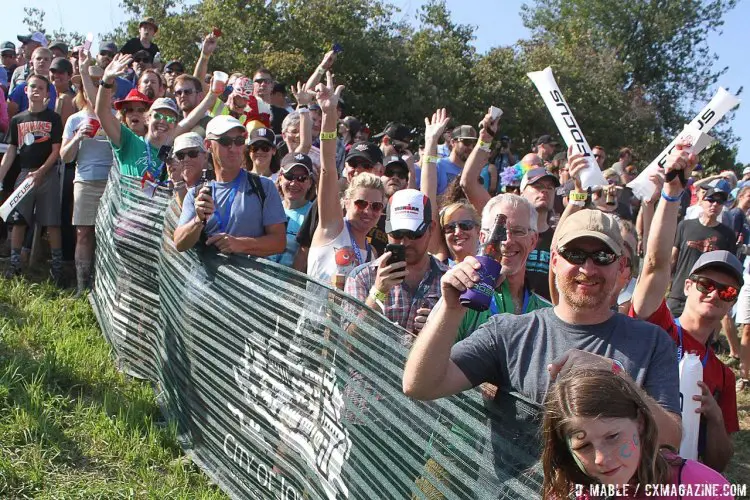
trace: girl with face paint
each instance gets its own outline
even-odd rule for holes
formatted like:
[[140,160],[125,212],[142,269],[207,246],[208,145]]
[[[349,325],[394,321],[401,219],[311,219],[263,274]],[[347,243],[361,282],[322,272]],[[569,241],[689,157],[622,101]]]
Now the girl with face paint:
[[[641,391],[619,368],[612,371],[584,369],[573,370],[551,386],[544,406],[542,463],[544,470],[543,499],[559,499],[573,497],[578,499],[615,498],[598,496],[600,484],[616,486],[622,497],[643,498],[650,492],[649,498],[678,498],[676,485],[710,485],[707,491],[729,492],[728,482],[718,473],[698,462],[683,459],[665,448],[659,447],[656,424]],[[655,491],[651,485],[665,485],[666,491]],[[670,496],[669,485],[675,485],[674,496]],[[716,498],[712,495],[694,498]]]

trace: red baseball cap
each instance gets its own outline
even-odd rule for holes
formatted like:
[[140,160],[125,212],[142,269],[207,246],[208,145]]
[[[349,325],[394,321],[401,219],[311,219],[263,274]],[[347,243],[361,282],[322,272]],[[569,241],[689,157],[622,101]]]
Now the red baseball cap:
[[151,105],[152,101],[145,95],[136,89],[131,89],[124,99],[118,100],[114,102],[114,108],[119,111],[125,103],[141,103],[145,104],[147,108]]

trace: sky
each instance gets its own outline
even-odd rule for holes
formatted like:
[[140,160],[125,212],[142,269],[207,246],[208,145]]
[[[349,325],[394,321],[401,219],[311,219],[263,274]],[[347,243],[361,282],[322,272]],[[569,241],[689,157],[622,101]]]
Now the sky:
[[[62,26],[66,31],[93,32],[99,41],[98,34],[111,32],[124,21],[126,17],[119,6],[119,0],[98,0],[86,3],[86,9],[70,8],[71,4],[57,0],[29,0],[25,2],[7,2],[3,7],[4,20],[0,29],[0,40],[11,40],[16,42],[16,35],[22,34],[23,7],[37,7],[46,13],[45,26],[49,33]],[[446,0],[454,20],[459,23],[472,25],[476,28],[474,45],[481,52],[498,45],[509,45],[530,35],[520,19],[520,10],[523,0]],[[744,96],[750,96],[750,65],[746,64],[747,54],[743,52],[750,42],[745,20],[750,19],[750,2],[739,2],[736,8],[726,16],[721,32],[713,33],[709,39],[710,48],[720,57],[716,67],[730,66],[728,72],[720,78],[719,85],[735,92],[741,85],[747,87]],[[735,114],[731,125],[738,139],[738,161],[750,165],[750,109],[741,106]],[[401,9],[400,16],[413,21],[424,0],[389,0]],[[696,113],[704,103],[697,103]],[[596,142],[594,137],[590,141]]]

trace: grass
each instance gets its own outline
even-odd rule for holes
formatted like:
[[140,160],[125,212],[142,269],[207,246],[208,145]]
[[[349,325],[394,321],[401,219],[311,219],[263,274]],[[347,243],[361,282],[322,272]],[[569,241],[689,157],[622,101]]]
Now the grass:
[[[730,483],[743,484],[747,486],[747,491],[750,495],[750,390],[747,389],[737,394],[737,403],[740,431],[734,434],[733,441],[735,453],[725,474]],[[727,356],[719,356],[725,362],[729,361]],[[734,369],[735,377],[739,378],[739,371]],[[750,498],[749,494],[743,498]]]
[[210,499],[227,498],[199,469],[183,456],[177,443],[174,427],[162,423],[152,387],[147,383],[130,379],[115,370],[108,345],[101,334],[90,306],[85,299],[73,299],[69,292],[61,293],[48,284],[30,283],[24,280],[0,281],[0,498],[38,498],[45,499],[72,498],[101,499],[136,498]]

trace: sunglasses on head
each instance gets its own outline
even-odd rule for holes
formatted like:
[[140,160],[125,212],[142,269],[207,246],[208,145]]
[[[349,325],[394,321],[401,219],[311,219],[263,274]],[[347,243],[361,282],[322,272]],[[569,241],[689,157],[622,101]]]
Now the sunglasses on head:
[[380,202],[370,202],[366,200],[359,199],[352,201],[358,210],[364,210],[371,206],[372,211],[378,212],[382,211],[384,207],[384,203]]
[[197,158],[200,152],[196,149],[193,150],[183,151],[182,151],[175,153],[175,157],[180,161],[184,160],[186,156],[193,159]]
[[187,95],[191,95],[197,92],[193,89],[181,89],[179,90],[175,90],[174,93],[175,96]]
[[271,146],[267,144],[262,144],[264,145],[250,145],[249,149],[254,152],[260,151],[265,152],[270,152],[272,148]]
[[174,124],[177,122],[177,118],[157,112],[153,112],[153,118],[156,120],[164,121],[168,123],[169,124]]
[[718,295],[721,300],[727,302],[733,302],[738,299],[739,291],[736,287],[719,283],[709,278],[693,274],[689,276],[690,280],[695,283],[697,290],[703,294],[708,295],[714,291],[718,291]]
[[462,220],[449,223],[444,225],[443,230],[444,234],[453,234],[457,227],[464,231],[469,231],[477,227],[477,223],[472,220]]
[[568,262],[575,265],[582,265],[590,258],[596,266],[609,266],[617,260],[617,255],[613,252],[605,250],[599,250],[590,252],[580,249],[574,249],[562,248],[558,253]]
[[295,175],[290,172],[287,172],[282,174],[285,179],[290,182],[295,181],[302,183],[306,182],[310,177],[307,174]]
[[222,136],[217,139],[213,140],[224,147],[228,147],[232,145],[239,146],[243,146],[245,142],[245,137],[240,135],[233,138],[228,136]]
[[389,233],[388,232],[389,236],[396,240],[401,240],[406,239],[413,240],[417,240],[423,237],[426,231],[416,232],[418,231],[404,230],[397,230]]

